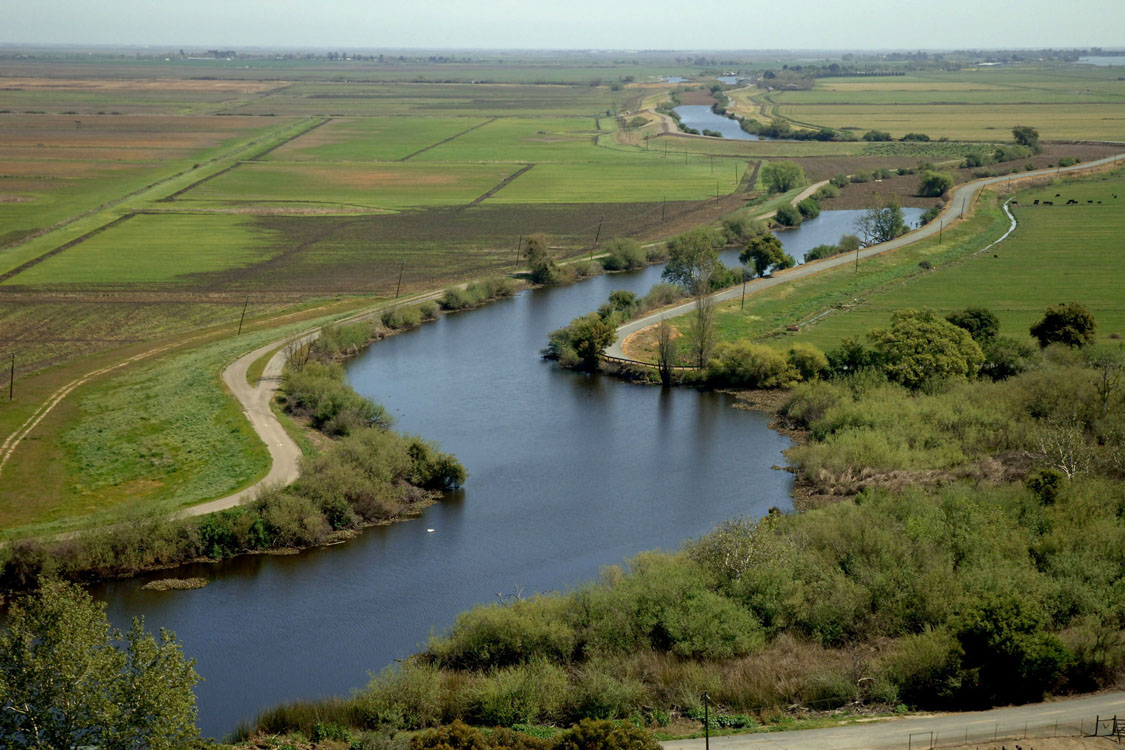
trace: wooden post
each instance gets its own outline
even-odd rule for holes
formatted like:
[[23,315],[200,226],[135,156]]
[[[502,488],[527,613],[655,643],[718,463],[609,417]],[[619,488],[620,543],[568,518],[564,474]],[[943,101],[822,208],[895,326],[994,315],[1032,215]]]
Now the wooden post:
[[239,333],[235,334],[240,336],[248,305],[249,297],[248,295],[245,300],[238,328],[238,332]]
[[944,220],[942,219],[939,225],[939,245],[942,244],[942,240],[943,228]]
[[662,207],[661,222],[664,222],[665,218],[666,208],[666,194],[663,198]]
[[742,287],[741,303],[740,310],[744,311],[745,299],[745,295],[747,280],[744,272],[744,279]]
[[15,359],[15,355],[13,352],[11,360],[10,378],[9,397],[10,403],[13,399],[14,389],[14,379]]
[[517,245],[516,261],[518,265],[521,249],[522,251],[522,238],[523,236],[521,232]]
[[703,696],[705,708],[705,750],[709,750],[709,694],[704,691]]
[[405,265],[405,261],[402,261],[400,268],[400,273],[397,284],[395,297],[396,299],[399,297],[401,289],[401,285],[403,277]]

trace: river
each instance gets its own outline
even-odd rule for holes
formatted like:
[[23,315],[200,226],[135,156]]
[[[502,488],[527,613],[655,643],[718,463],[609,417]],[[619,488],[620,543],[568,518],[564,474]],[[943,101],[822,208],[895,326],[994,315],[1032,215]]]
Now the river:
[[701,132],[706,129],[719,132],[723,138],[742,140],[762,140],[758,135],[746,132],[737,121],[714,113],[709,105],[681,105],[674,109],[685,126],[695,129]]
[[[396,416],[398,428],[431,439],[458,456],[471,473],[466,486],[413,521],[371,529],[347,543],[290,556],[248,556],[214,565],[188,566],[148,577],[201,576],[212,580],[204,589],[181,592],[142,591],[140,579],[113,582],[93,588],[118,628],[143,613],[148,629],[167,628],[176,633],[205,681],[197,687],[200,725],[206,735],[222,736],[264,708],[288,700],[347,693],[365,684],[368,675],[422,648],[429,633],[449,626],[458,612],[501,595],[563,589],[597,577],[600,568],[652,548],[673,549],[734,515],[761,516],[772,506],[790,508],[791,475],[779,469],[788,440],[769,429],[766,415],[733,407],[733,398],[722,394],[627,384],[613,379],[565,371],[537,357],[548,332],[599,306],[615,288],[642,294],[659,280],[660,266],[636,272],[601,276],[568,286],[530,291],[471,312],[455,314],[376,344],[350,364],[347,375],[356,390],[381,402]],[[794,255],[821,241],[816,226],[837,238],[851,222],[828,212],[781,238]],[[724,262],[737,264],[737,252],[726,252]]]

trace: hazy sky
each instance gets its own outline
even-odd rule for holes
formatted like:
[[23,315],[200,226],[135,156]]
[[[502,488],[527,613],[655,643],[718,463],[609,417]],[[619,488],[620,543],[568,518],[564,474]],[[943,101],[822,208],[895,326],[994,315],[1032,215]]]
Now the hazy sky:
[[688,0],[411,0],[0,0],[0,43],[147,44],[178,47],[301,46],[358,49],[384,47],[499,48],[732,49],[1042,47],[1125,46],[1125,0]]

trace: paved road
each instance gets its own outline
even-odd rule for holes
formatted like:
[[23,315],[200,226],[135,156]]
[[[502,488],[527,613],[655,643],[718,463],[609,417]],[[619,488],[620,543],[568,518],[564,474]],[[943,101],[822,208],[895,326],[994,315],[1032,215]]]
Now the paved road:
[[[925,748],[1009,740],[1019,740],[1026,749],[1034,745],[1021,742],[1024,737],[1070,736],[1092,733],[1096,718],[1116,715],[1125,720],[1125,692],[1118,691],[1090,696],[979,712],[915,716],[822,729],[737,735],[711,738],[710,745],[718,750],[872,750],[886,748]],[[661,743],[667,750],[702,750],[706,740],[700,738]],[[1104,724],[1100,733],[1107,733]]]
[[[938,233],[946,223],[952,224],[971,209],[972,202],[979,191],[988,186],[1007,182],[1011,178],[1004,176],[977,180],[963,185],[955,189],[948,204],[939,217],[920,228],[893,240],[861,249],[858,254],[861,259],[896,250]],[[747,296],[834,268],[856,262],[856,254],[845,254],[803,264],[774,274],[769,278],[755,279],[745,284],[745,292]],[[670,319],[690,312],[695,302],[687,302],[661,310],[629,322],[617,329],[617,340],[604,352],[609,356],[629,360],[624,351],[624,345],[630,336],[664,319]],[[1077,172],[1113,163],[1125,154],[1119,154],[1066,168],[1038,170],[1019,174],[1014,178],[1020,180],[1043,176],[1053,176],[1062,172]],[[715,301],[724,301],[739,298],[743,291],[743,284],[710,295]],[[795,201],[805,197],[804,192]]]

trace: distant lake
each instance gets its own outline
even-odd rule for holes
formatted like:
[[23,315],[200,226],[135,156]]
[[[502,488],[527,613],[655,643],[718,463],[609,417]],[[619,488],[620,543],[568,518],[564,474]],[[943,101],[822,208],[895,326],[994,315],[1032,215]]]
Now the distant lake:
[[708,105],[681,105],[674,110],[680,117],[681,122],[686,126],[700,131],[709,130],[721,133],[723,138],[743,140],[762,140],[759,136],[744,131],[736,120],[715,114]]
[[1089,56],[1081,57],[1077,62],[1081,64],[1088,64],[1098,66],[1125,66],[1125,56]]
[[719,76],[715,79],[720,82],[729,85],[736,85],[740,80],[738,76]]
[[684,77],[678,76],[665,76],[664,80],[668,83],[684,83],[688,81],[688,79]]

